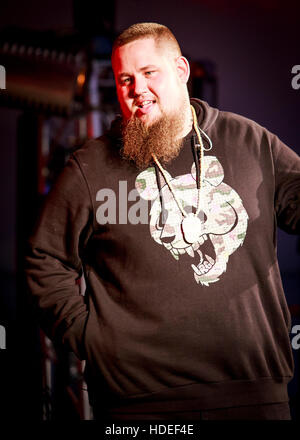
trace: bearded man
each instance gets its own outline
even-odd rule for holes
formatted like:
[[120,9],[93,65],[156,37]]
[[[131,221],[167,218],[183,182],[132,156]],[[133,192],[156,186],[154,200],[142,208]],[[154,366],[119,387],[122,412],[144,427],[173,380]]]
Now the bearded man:
[[[291,233],[300,233],[300,158],[274,135],[254,122],[234,114],[217,110],[199,99],[189,98],[187,87],[189,67],[173,34],[165,26],[153,23],[139,23],[128,28],[116,39],[112,53],[112,64],[122,116],[117,118],[104,136],[89,142],[73,154],[51,192],[30,242],[31,250],[27,257],[28,284],[34,298],[42,327],[48,336],[86,361],[85,377],[95,417],[117,420],[283,419],[290,419],[287,385],[293,374],[293,361],[289,337],[290,317],[281,282],[276,253],[276,224]],[[86,284],[85,296],[80,295],[76,281],[83,273]],[[124,181],[130,194],[118,191]],[[145,206],[147,217],[140,215]]]

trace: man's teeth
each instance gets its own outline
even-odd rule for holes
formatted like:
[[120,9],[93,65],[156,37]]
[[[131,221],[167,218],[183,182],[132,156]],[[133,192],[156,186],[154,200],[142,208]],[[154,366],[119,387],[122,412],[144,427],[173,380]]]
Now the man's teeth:
[[143,107],[152,103],[154,101],[147,100],[149,101],[144,101],[138,105],[140,106],[138,107]]

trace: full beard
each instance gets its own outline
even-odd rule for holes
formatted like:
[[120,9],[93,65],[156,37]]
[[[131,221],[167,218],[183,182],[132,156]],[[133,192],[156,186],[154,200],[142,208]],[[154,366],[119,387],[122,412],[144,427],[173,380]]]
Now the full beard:
[[161,162],[166,163],[177,157],[182,146],[183,140],[181,133],[183,132],[185,120],[185,112],[182,108],[171,114],[162,113],[161,117],[148,126],[137,117],[133,117],[128,121],[124,122],[122,131],[123,139],[122,157],[128,160],[134,161],[138,168],[143,169],[147,168],[153,161],[152,155],[153,153]]

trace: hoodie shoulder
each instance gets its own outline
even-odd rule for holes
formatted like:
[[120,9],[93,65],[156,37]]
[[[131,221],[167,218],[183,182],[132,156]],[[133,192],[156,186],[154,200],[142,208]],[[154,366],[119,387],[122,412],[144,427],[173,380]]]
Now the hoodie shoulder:
[[121,144],[122,144],[120,124],[119,118],[116,118],[112,123],[110,129],[104,132],[105,133],[97,138],[87,140],[80,148],[73,153],[74,158],[78,161],[82,163],[87,162],[85,161],[91,162],[106,161],[108,157],[111,159],[114,157],[119,157],[120,153]]
[[271,132],[257,122],[239,114],[228,111],[220,110],[210,106],[207,102],[192,98],[191,103],[195,102],[200,107],[199,114],[199,124],[203,130],[215,128],[218,133],[222,133],[222,135],[229,134],[234,136],[239,134],[242,132],[248,132],[260,137],[263,136],[272,136]]
[[206,102],[202,100],[195,98],[191,98],[190,101],[191,103],[194,107],[195,108],[199,124],[202,129],[205,130],[209,129],[216,121],[220,112],[217,108],[212,107]]

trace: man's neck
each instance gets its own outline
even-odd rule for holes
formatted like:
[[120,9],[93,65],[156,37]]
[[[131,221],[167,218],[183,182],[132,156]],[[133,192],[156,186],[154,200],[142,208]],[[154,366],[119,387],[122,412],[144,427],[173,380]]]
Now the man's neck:
[[192,112],[190,106],[190,102],[188,101],[184,112],[185,118],[182,132],[180,133],[179,137],[182,138],[188,135],[188,133],[192,130],[193,126],[193,117]]

